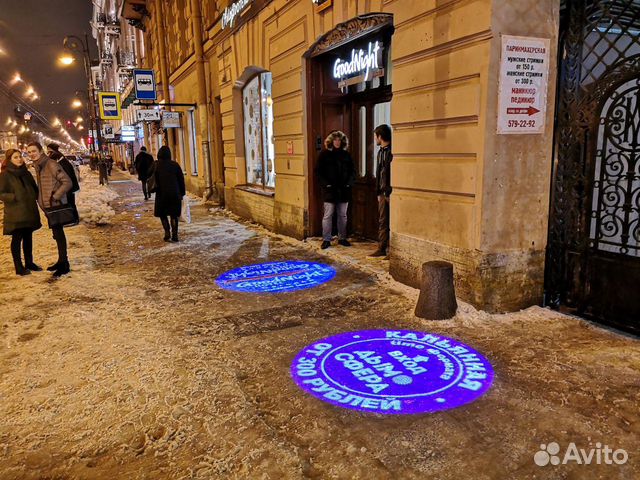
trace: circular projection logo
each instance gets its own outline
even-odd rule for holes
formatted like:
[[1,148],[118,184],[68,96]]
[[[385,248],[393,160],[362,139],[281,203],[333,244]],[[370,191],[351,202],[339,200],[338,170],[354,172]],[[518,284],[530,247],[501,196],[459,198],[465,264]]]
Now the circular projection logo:
[[254,293],[275,293],[290,292],[314,287],[329,281],[335,276],[336,270],[330,266],[311,262],[289,261],[287,262],[274,262],[243,266],[226,272],[216,279],[216,283],[222,288],[241,292]]
[[413,414],[433,412],[455,408],[473,401],[481,396],[490,388],[493,378],[493,369],[485,357],[470,347],[453,339],[433,334],[401,330],[369,330],[341,334],[323,339],[305,348],[296,356],[291,367],[291,375],[300,388],[323,401],[345,408],[384,414]]

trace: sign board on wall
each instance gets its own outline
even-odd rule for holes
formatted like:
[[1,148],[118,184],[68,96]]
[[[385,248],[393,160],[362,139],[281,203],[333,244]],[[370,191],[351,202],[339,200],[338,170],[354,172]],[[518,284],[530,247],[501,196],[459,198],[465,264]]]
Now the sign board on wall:
[[103,138],[107,139],[111,139],[115,138],[113,127],[112,125],[105,125],[103,128]]
[[223,30],[228,28],[232,30],[239,28],[250,19],[254,17],[268,5],[273,0],[236,0],[230,2],[223,12],[220,18],[221,28]]
[[120,94],[116,92],[99,92],[98,97],[100,116],[101,120],[121,120],[121,109]]
[[134,75],[135,95],[136,99],[152,100],[156,100],[157,96],[156,91],[156,84],[154,71],[150,69],[135,69],[133,75]]
[[136,111],[137,119],[139,121],[160,121],[160,111],[155,109],[141,109]]
[[499,84],[499,93],[497,134],[544,134],[547,101],[550,39],[502,35],[502,51]]
[[348,59],[337,58],[333,66],[333,77],[339,81],[338,86],[343,89],[346,86],[371,80],[375,77],[384,76],[383,44],[379,41],[369,42],[366,49],[358,48],[352,49]]
[[181,128],[180,121],[180,112],[172,112],[164,111],[162,114],[162,128]]

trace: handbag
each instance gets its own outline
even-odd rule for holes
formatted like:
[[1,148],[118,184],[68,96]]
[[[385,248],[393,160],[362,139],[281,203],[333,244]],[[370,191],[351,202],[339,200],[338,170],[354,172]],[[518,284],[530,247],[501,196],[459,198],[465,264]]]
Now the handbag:
[[45,213],[50,228],[58,226],[63,226],[77,224],[78,221],[74,207],[69,204],[46,208]]
[[68,225],[76,225],[78,221],[76,214],[72,205],[59,205],[61,206],[47,208],[44,212],[49,223],[49,228]]
[[184,197],[183,196],[182,203],[181,214],[179,218],[180,221],[188,224],[191,223],[191,218],[190,207],[188,198]]
[[155,161],[154,163],[149,176],[146,181],[147,189],[148,193],[155,193],[157,190],[157,183],[155,173],[156,175],[156,170]]

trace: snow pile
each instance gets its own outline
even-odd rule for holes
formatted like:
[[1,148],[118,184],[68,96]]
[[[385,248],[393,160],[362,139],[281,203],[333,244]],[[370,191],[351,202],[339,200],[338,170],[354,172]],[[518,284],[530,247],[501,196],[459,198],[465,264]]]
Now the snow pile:
[[80,167],[80,189],[76,194],[76,203],[81,221],[85,223],[99,225],[109,224],[114,216],[115,212],[108,203],[118,197],[117,193],[109,187],[105,185],[99,185],[98,175],[85,166]]

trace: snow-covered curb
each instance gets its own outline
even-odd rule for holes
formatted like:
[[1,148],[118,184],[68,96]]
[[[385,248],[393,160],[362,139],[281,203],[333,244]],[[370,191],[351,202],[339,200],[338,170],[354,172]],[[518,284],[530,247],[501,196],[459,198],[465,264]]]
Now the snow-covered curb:
[[80,189],[76,194],[76,204],[81,221],[86,224],[101,225],[109,224],[115,215],[115,210],[108,204],[120,195],[106,185],[99,185],[99,178],[97,173],[92,171],[89,167],[84,165],[80,167]]

